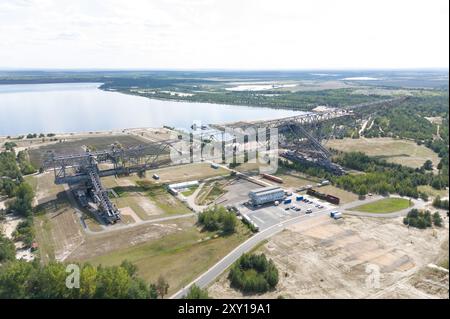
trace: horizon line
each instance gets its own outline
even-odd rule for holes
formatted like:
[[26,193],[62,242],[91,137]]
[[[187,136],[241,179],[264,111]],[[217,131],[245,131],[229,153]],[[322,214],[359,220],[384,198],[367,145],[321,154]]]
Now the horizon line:
[[25,67],[21,68],[13,67],[0,67],[0,72],[47,71],[67,71],[71,72],[76,71],[82,72],[91,71],[118,71],[122,72],[131,71],[136,71],[147,72],[151,71],[182,72],[297,72],[328,71],[434,71],[449,71],[449,66],[443,67],[410,67],[388,68],[390,67],[382,68],[294,68],[290,69],[284,68],[270,68],[266,69],[262,68],[253,68],[249,69],[229,68],[231,69],[223,68],[76,68],[48,68],[42,67],[33,68]]

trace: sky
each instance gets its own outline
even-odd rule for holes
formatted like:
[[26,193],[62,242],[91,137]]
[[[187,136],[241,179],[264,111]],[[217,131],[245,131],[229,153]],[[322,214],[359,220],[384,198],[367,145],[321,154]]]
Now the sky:
[[0,68],[119,69],[228,69],[232,70],[311,69],[364,69],[449,68],[449,0],[443,0],[199,0],[0,0]]

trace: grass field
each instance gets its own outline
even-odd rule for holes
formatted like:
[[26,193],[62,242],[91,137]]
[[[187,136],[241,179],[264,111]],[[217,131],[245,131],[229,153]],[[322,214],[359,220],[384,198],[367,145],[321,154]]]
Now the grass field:
[[33,225],[35,233],[35,238],[39,245],[38,253],[43,262],[48,262],[54,260],[62,260],[83,241],[84,236],[78,219],[73,208],[70,205],[64,192],[57,199],[38,206],[35,213]]
[[444,189],[442,190],[438,190],[428,185],[421,185],[417,187],[420,192],[423,192],[430,196],[434,197],[438,196],[443,197],[448,197],[449,195],[449,191]]
[[199,187],[197,186],[193,186],[189,188],[181,193],[183,196],[188,197],[192,195],[196,190]]
[[402,210],[407,208],[411,206],[409,200],[401,198],[385,198],[387,199],[382,199],[374,202],[358,206],[350,209],[350,210],[355,211],[365,212],[372,213],[379,213],[381,214],[386,213],[390,213]]
[[327,142],[326,147],[346,152],[359,151],[371,156],[382,158],[389,162],[400,164],[415,168],[422,166],[426,160],[431,159],[435,168],[439,162],[439,158],[436,153],[422,145],[418,145],[413,141],[388,138],[365,138],[353,139],[348,138],[340,140],[331,140]]
[[138,245],[117,250],[107,254],[99,255],[87,260],[94,264],[111,265],[115,265],[119,264],[126,259],[138,266],[138,275],[148,282],[155,282],[161,274],[169,281],[169,295],[175,292],[192,281],[224,256],[235,247],[250,236],[249,230],[244,225],[239,224],[238,233],[225,237],[220,237],[214,238],[213,233],[205,232],[200,232],[193,223],[190,227],[186,228],[181,231],[167,235],[161,238],[149,241]]
[[119,195],[119,198],[111,198],[114,203],[120,208],[130,207],[142,220],[147,220],[157,216],[158,218],[170,215],[190,213],[190,210],[179,200],[167,192],[167,190],[161,185],[155,185],[144,182],[145,187],[137,186],[119,186],[114,188],[115,192]]

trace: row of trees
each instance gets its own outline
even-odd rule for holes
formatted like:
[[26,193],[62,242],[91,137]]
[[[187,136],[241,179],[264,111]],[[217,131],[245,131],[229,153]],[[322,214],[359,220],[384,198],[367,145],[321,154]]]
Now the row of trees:
[[442,200],[440,196],[438,194],[433,201],[433,206],[436,208],[444,209],[449,210],[449,201],[447,200]]
[[277,285],[279,278],[278,270],[272,260],[268,260],[264,254],[257,255],[255,254],[243,254],[231,268],[228,277],[232,287],[236,288],[244,292],[251,293],[264,293],[273,288]]
[[428,228],[433,226],[433,224],[437,227],[442,227],[442,219],[439,213],[440,212],[436,212],[432,215],[430,211],[420,211],[417,209],[412,209],[407,215],[402,222],[406,225],[422,229]]
[[235,214],[228,211],[225,207],[221,206],[213,206],[205,210],[198,215],[198,223],[203,226],[205,230],[212,231],[221,231],[225,234],[229,234],[235,232],[237,223],[237,218]]
[[359,152],[353,152],[349,153],[340,153],[334,160],[345,167],[365,172],[367,174],[355,175],[349,175],[338,177],[330,177],[337,186],[364,196],[368,192],[378,193],[384,195],[391,193],[397,193],[403,196],[408,196],[416,198],[426,196],[419,192],[417,186],[422,185],[430,185],[435,188],[440,189],[444,188],[448,186],[448,181],[441,176],[437,176],[423,168],[415,169],[392,163],[389,163],[384,160],[371,157]]
[[67,271],[66,265],[58,262],[52,262],[44,266],[37,260],[32,262],[18,261],[6,262],[0,269],[0,298],[21,299],[28,299],[37,298],[41,299],[68,298],[88,298],[113,299],[119,298],[134,299],[145,299],[162,297],[166,296],[169,285],[162,276],[155,284],[148,285],[137,276],[137,266],[125,261],[119,266],[106,267],[83,264],[78,265],[80,270],[79,287],[70,289],[66,285],[66,281],[72,270]]

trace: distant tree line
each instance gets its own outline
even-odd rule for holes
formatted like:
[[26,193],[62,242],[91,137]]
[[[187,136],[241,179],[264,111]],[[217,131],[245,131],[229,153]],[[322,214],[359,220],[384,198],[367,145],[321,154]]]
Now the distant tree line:
[[74,299],[155,299],[159,297],[163,298],[167,294],[169,286],[164,277],[160,277],[155,284],[147,285],[137,274],[137,266],[125,260],[118,266],[94,266],[90,264],[78,264],[80,272],[79,288],[68,289],[66,285],[66,278],[71,273],[66,271],[66,263],[54,262],[44,265],[37,260],[30,262],[16,260],[3,263],[0,267],[0,298],[15,299],[59,299],[63,298]]

